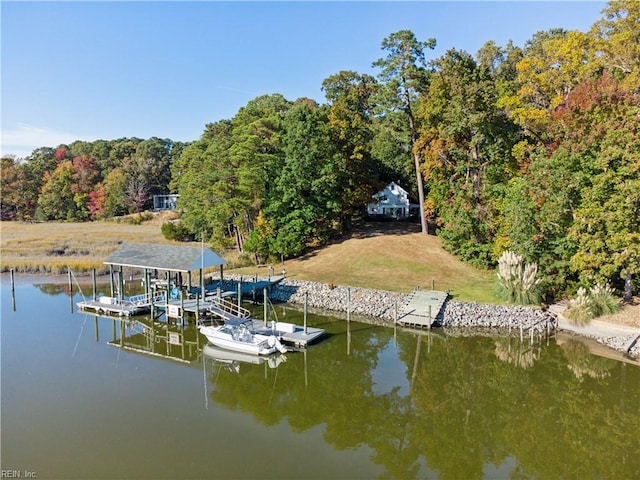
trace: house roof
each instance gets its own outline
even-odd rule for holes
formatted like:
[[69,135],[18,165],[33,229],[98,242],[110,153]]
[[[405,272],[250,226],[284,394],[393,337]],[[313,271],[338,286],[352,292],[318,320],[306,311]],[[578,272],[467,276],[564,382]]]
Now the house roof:
[[209,248],[150,244],[123,244],[109,256],[103,263],[108,265],[187,272],[209,267],[221,266],[227,263]]

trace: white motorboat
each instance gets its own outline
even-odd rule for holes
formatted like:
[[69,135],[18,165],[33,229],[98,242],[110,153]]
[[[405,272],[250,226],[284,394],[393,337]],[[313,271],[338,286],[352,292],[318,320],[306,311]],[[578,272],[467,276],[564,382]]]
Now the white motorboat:
[[207,338],[210,343],[221,348],[239,352],[248,353],[255,355],[269,355],[278,351],[284,353],[288,351],[287,347],[282,344],[277,336],[272,334],[268,335],[255,333],[251,330],[252,319],[233,318],[226,321],[223,325],[217,326],[206,326],[202,325],[198,327],[200,332]]

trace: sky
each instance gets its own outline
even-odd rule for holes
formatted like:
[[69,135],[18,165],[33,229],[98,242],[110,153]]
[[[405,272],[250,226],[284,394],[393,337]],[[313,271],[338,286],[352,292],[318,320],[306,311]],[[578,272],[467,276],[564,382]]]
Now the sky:
[[586,1],[441,1],[326,1],[306,2],[284,1],[195,1],[117,1],[103,2],[91,1],[43,2],[2,0],[0,4],[1,78],[0,154],[25,158],[35,148],[57,146],[79,140],[157,137],[186,142],[199,139],[207,124],[231,118],[251,100],[261,95],[279,93],[291,101],[304,96],[325,104],[326,100],[320,86],[324,79],[345,69],[376,76],[372,63],[386,54],[379,48],[383,39],[396,31],[410,29],[420,41],[435,37],[437,48],[426,52],[428,61],[437,58],[453,47],[474,54],[490,39],[502,47],[510,41],[521,47],[537,32],[557,27],[587,31],[602,15],[606,2]]

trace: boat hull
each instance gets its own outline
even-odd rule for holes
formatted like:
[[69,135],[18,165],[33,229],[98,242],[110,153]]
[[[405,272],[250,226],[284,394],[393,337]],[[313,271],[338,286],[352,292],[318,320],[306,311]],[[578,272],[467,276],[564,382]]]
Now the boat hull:
[[269,355],[274,353],[278,350],[274,341],[273,345],[270,346],[269,337],[261,335],[252,335],[250,339],[242,340],[237,340],[221,331],[221,327],[201,327],[200,331],[212,345],[229,350],[256,355]]

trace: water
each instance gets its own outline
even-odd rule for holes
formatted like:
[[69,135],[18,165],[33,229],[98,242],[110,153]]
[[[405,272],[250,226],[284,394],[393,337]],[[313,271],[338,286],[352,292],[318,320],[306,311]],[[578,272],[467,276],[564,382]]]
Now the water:
[[[9,285],[3,284],[1,328],[2,472],[45,479],[336,478],[436,478],[445,479],[498,478],[586,478],[625,479],[640,478],[640,367],[591,355],[581,342],[538,344],[533,347],[516,339],[430,335],[311,315],[309,324],[328,330],[329,336],[306,351],[286,354],[286,361],[257,364],[221,361],[201,353],[207,341],[193,328],[157,323],[149,330],[150,321],[124,322],[71,311],[65,285],[16,285],[14,312]],[[274,308],[280,320],[302,323],[302,313],[278,305]]]

